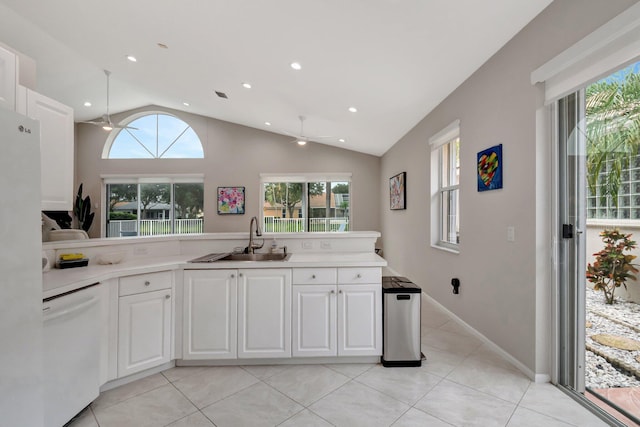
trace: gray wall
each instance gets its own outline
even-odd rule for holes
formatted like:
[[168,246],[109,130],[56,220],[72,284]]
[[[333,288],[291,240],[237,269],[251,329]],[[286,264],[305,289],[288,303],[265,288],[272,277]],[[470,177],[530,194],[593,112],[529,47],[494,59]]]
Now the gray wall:
[[[630,0],[556,0],[385,154],[382,159],[381,192],[382,232],[385,256],[394,270],[411,278],[440,303],[515,358],[534,373],[548,373],[548,365],[536,357],[536,303],[537,282],[549,287],[551,274],[536,267],[552,255],[549,247],[537,248],[537,236],[547,232],[542,224],[548,223],[548,213],[538,204],[545,203],[539,196],[551,193],[548,177],[549,168],[540,163],[548,160],[539,154],[545,150],[536,139],[536,111],[543,107],[543,87],[530,84],[530,73],[535,69],[634,3]],[[460,119],[461,155],[461,241],[459,254],[448,253],[430,247],[430,159],[429,138],[456,119]],[[476,152],[503,143],[504,189],[479,193],[476,189]],[[388,205],[388,178],[401,171],[407,171],[407,211],[390,211]],[[450,282],[452,277],[461,278],[461,293],[453,296]],[[515,226],[515,242],[507,242],[507,226]],[[542,142],[549,152],[548,139]]]
[[[101,155],[108,133],[96,126],[85,124],[76,124],[75,179],[76,187],[83,182],[84,193],[91,196],[92,201],[99,202],[102,189],[100,175],[105,174],[160,174],[203,173],[205,177],[205,232],[219,232],[248,231],[250,216],[260,216],[260,173],[341,172],[352,172],[352,231],[380,230],[380,215],[379,206],[380,158],[343,149],[312,143],[302,147],[290,142],[292,138],[222,121],[159,107],[151,106],[113,116],[118,121],[140,111],[163,111],[176,115],[191,125],[203,143],[205,159],[194,159],[102,160]],[[246,186],[246,215],[217,215],[216,192],[217,186]],[[102,224],[100,218],[90,229],[91,237],[99,237]]]

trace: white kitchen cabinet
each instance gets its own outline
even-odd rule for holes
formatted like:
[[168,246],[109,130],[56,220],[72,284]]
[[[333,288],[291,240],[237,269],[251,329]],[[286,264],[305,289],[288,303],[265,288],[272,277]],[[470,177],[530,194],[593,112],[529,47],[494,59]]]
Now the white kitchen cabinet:
[[185,270],[184,275],[184,319],[182,340],[183,344],[183,359],[188,360],[213,359],[236,359],[237,352],[237,270]]
[[238,273],[238,358],[282,358],[291,357],[291,302],[292,282],[291,269],[240,269]]
[[293,285],[292,328],[292,357],[337,356],[337,285]]
[[125,277],[120,279],[119,289],[118,328],[118,374],[119,378],[166,363],[171,360],[172,280],[171,272],[161,272]]
[[4,107],[14,111],[16,110],[16,99],[17,77],[17,58],[16,54],[4,48],[0,47],[0,107]]
[[346,356],[382,355],[382,294],[381,283],[376,284],[338,285],[338,355]]
[[317,269],[303,268],[294,270],[293,302],[292,353],[294,357],[331,356],[376,356],[382,354],[382,303],[381,272],[380,268],[321,268]]
[[41,187],[41,210],[72,211],[75,193],[73,182],[74,160],[74,116],[73,109],[52,99],[26,88],[20,87],[20,93],[19,98],[26,98],[26,100],[18,99],[19,108],[27,116],[40,122]]

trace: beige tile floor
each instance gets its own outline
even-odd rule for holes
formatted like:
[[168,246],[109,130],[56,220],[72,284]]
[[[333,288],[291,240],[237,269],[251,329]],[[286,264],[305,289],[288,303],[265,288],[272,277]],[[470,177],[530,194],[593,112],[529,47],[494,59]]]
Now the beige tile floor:
[[435,427],[456,426],[558,427],[563,426],[607,426],[603,422],[552,385],[534,383],[464,330],[439,309],[423,298],[422,329],[422,348],[427,359],[420,368],[387,368],[374,364],[293,365],[277,366],[207,367],[177,367],[105,392],[72,423],[70,427],[131,427],[292,426],[368,426],[431,426]]

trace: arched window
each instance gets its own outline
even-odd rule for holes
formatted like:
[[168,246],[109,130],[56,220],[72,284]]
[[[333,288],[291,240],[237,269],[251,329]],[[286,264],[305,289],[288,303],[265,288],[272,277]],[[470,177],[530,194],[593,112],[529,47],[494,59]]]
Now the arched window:
[[121,129],[108,140],[103,153],[103,158],[114,159],[202,158],[204,157],[203,148],[200,140],[193,129],[184,121],[172,115],[164,113],[147,113],[127,123],[127,128]]

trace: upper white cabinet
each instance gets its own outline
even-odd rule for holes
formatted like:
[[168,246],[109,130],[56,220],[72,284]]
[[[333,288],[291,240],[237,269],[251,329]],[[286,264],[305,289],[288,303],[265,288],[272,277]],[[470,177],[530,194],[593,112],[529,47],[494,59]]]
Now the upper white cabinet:
[[13,110],[17,109],[16,108],[17,66],[17,56],[12,52],[0,47],[0,106]]
[[291,296],[292,288],[291,269],[240,269],[238,275],[238,358],[276,358],[291,357]]
[[183,359],[187,360],[210,359],[235,359],[237,354],[237,270],[185,270],[184,275],[184,296]]
[[59,102],[24,87],[19,87],[19,93],[17,105],[20,112],[40,122],[41,183],[42,210],[70,211],[73,206],[73,199],[75,194],[73,186],[74,166],[74,116],[73,109]]

